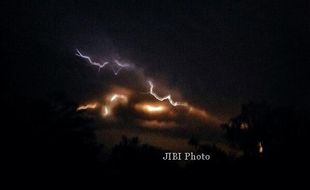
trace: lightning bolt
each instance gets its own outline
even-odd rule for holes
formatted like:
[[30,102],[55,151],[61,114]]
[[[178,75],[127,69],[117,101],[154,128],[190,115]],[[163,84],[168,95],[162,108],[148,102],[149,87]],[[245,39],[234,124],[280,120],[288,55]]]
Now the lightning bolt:
[[118,75],[119,71],[120,71],[124,68],[129,67],[131,66],[128,64],[123,64],[118,61],[119,60],[114,60],[115,65],[119,66],[118,67],[116,70],[113,66],[112,69],[115,75]]
[[[96,62],[92,61],[92,60],[89,56],[83,55],[77,48],[76,50],[76,56],[80,57],[84,59],[88,60],[88,61],[90,64],[98,67],[98,72],[107,65],[111,63],[107,61],[101,64],[101,63]],[[111,66],[113,71],[114,75],[118,75],[118,73],[124,68],[132,66],[128,64],[123,64],[118,61],[119,60],[114,60],[114,64],[115,66]],[[117,68],[115,68],[116,65]]]
[[[194,107],[186,102],[179,102],[173,100],[171,94],[162,97],[157,94],[154,90],[154,86],[151,81],[147,81],[149,85],[149,91],[145,94],[150,94],[159,101],[163,102],[167,100],[173,107],[180,106],[184,106],[188,109],[188,113],[197,118],[204,121],[209,121],[213,123],[219,124],[221,122],[216,118],[211,117],[205,110]],[[113,94],[106,97],[108,98],[106,104],[102,105],[103,104],[96,103],[84,105],[80,105],[76,110],[77,111],[91,109],[95,109],[101,105],[101,113],[102,117],[109,118],[113,118],[113,110],[119,105],[123,105],[128,104],[129,97],[127,95],[119,94]],[[98,67],[98,72],[103,68],[108,65],[113,71],[114,75],[118,75],[119,72],[124,68],[132,67],[135,69],[134,65],[123,63],[116,59],[100,63],[94,61],[88,56],[83,54],[76,48],[76,56],[77,56],[88,61],[89,64]],[[164,113],[167,107],[159,106],[145,105],[141,108],[148,113]],[[259,147],[259,152],[262,153],[263,151],[263,146],[260,141],[258,145]]]
[[77,51],[76,55],[82,58],[87,59],[90,64],[98,67],[98,71],[101,71],[99,70],[109,64],[109,62],[105,62],[102,64],[92,61],[90,57],[82,54],[78,49],[75,50]]
[[154,86],[152,82],[150,81],[148,81],[148,83],[150,86],[149,94],[150,94],[157,99],[157,100],[162,101],[168,100],[171,105],[174,106],[183,106],[187,107],[189,105],[185,102],[177,102],[172,100],[174,99],[172,99],[170,94],[166,95],[168,96],[162,97],[161,97],[154,92],[153,90]]

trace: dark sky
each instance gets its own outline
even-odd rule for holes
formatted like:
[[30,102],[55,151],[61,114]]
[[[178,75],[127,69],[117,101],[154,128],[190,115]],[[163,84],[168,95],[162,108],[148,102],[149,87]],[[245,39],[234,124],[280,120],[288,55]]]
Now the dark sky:
[[307,48],[309,44],[309,3],[302,1],[275,1],[271,0],[245,1],[218,0],[200,2],[196,1],[98,1],[57,1],[21,1],[17,3],[3,4],[2,30],[6,31],[2,45],[7,51],[8,56],[2,60],[4,78],[7,82],[6,88],[19,96],[29,96],[35,98],[46,98],[58,93],[77,93],[99,87],[98,79],[104,78],[94,70],[79,64],[74,54],[75,47],[101,57],[121,57],[144,69],[146,75],[156,78],[164,78],[170,86],[174,86],[192,103],[202,105],[216,115],[227,117],[237,113],[241,104],[250,101],[266,101],[276,105],[291,105],[300,106],[308,104],[309,87],[306,86],[308,72],[309,54]]

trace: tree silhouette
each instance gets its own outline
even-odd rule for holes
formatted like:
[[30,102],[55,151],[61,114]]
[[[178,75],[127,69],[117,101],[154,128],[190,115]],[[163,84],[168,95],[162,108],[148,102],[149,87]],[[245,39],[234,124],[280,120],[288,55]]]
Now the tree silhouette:
[[222,126],[226,131],[226,136],[232,145],[236,146],[242,149],[246,158],[250,160],[255,159],[275,160],[279,159],[283,160],[283,152],[294,151],[300,147],[304,143],[297,143],[307,138],[304,137],[306,121],[304,117],[298,117],[303,115],[297,112],[291,107],[277,107],[273,108],[265,103],[250,103],[242,106],[241,114],[233,118],[227,123],[223,124]]
[[199,139],[195,138],[196,137],[191,137],[188,142],[189,146],[190,144],[196,151],[199,147],[200,143]]

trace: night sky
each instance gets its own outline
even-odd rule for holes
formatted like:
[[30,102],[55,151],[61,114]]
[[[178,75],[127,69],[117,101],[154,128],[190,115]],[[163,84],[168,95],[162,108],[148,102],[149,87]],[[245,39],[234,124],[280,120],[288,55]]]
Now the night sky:
[[[16,1],[1,2],[1,101],[1,128],[5,137],[3,156],[9,169],[7,176],[26,178],[31,176],[31,182],[41,178],[50,179],[64,175],[66,180],[71,176],[66,171],[70,171],[79,177],[84,175],[91,176],[92,171],[83,172],[84,168],[93,169],[99,173],[91,182],[100,181],[102,187],[107,180],[101,175],[135,177],[135,182],[142,176],[160,182],[159,177],[170,180],[172,176],[192,177],[201,172],[204,182],[209,179],[208,174],[219,179],[223,182],[225,175],[231,179],[236,176],[242,185],[249,178],[255,179],[255,184],[264,184],[266,175],[272,175],[267,181],[274,180],[276,175],[282,181],[289,181],[272,172],[277,171],[287,177],[298,174],[309,165],[308,150],[309,132],[309,66],[310,0],[206,0],[202,1],[190,0],[66,0],[60,1],[38,0]],[[189,153],[200,155],[208,154],[211,160],[164,160],[166,153]],[[109,65],[100,70],[77,52],[91,57],[93,61],[101,63],[108,61]],[[114,75],[116,62],[130,65]],[[236,175],[237,170],[247,178]],[[243,165],[248,171],[241,171]],[[291,168],[299,171],[289,172]],[[40,178],[31,175],[36,173]]]
[[228,119],[239,112],[241,104],[250,101],[265,101],[275,105],[286,105],[303,106],[308,105],[309,90],[306,86],[307,66],[309,55],[307,49],[309,42],[309,4],[299,1],[231,1],[227,0],[202,2],[196,1],[99,1],[57,1],[27,1],[16,3],[4,4],[2,28],[5,32],[3,46],[8,52],[1,62],[3,75],[6,82],[4,93],[8,98],[13,93],[18,97],[30,97],[34,99],[49,99],[63,93],[74,102],[90,96],[99,95],[102,85],[113,77],[106,72],[98,73],[96,69],[85,65],[74,55],[77,48],[100,59],[108,57],[116,57],[134,64],[144,70],[145,75],[164,81],[170,87],[179,91],[186,100],[205,108],[213,114],[223,119]]

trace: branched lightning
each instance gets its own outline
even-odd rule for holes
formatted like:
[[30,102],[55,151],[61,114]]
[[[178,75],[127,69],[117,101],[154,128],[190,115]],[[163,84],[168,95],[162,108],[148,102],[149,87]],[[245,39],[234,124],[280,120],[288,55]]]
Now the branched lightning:
[[99,70],[109,64],[109,62],[105,62],[102,64],[92,61],[90,57],[82,54],[81,53],[78,49],[75,50],[77,51],[76,55],[82,58],[87,59],[90,64],[98,67],[98,71],[101,71]]
[[[144,104],[136,103],[135,100],[132,102],[128,102],[130,97],[128,92],[125,92],[125,94],[121,93],[116,93],[110,94],[105,97],[105,101],[101,104],[100,102],[95,102],[88,104],[79,106],[75,111],[90,110],[100,110],[101,116],[107,120],[111,120],[117,119],[114,114],[114,110],[120,106],[130,106],[134,105],[135,109],[149,115],[167,114],[169,115],[174,114],[170,108],[164,103],[148,104]],[[174,101],[171,94],[165,96],[161,96],[154,92],[154,85],[151,81],[147,81],[149,85],[149,91],[142,94],[149,94],[157,100],[162,102],[166,101],[170,103],[173,107],[180,106],[186,107],[181,111],[188,111],[189,116],[200,121],[205,122],[216,124],[218,124],[221,122],[216,118],[210,116],[207,111],[198,108],[191,105],[186,102],[182,102]],[[76,56],[77,56],[83,59],[89,64],[98,68],[98,72],[106,66],[113,71],[114,75],[118,75],[122,69],[132,68],[136,69],[133,65],[125,63],[116,59],[112,59],[104,62],[96,62],[90,57],[81,53],[77,48],[76,51]],[[146,121],[149,123],[141,124],[147,126],[164,126],[168,125],[169,127],[178,125],[177,122],[168,123],[164,121],[150,120],[152,121]],[[263,153],[263,147],[262,142],[258,142],[259,153]],[[241,126],[241,129],[245,129],[249,126]],[[157,92],[161,94],[160,90],[157,86]],[[145,78],[144,74],[141,78]],[[179,112],[174,113],[179,115]]]
[[[92,59],[88,56],[84,55],[77,49],[76,48],[77,53],[76,54],[77,56],[82,58],[88,60],[88,61],[90,64],[98,67],[98,72],[107,65],[111,63],[107,61],[103,63],[100,63],[92,61]],[[113,71],[114,75],[118,75],[118,73],[124,68],[132,66],[128,64],[123,64],[118,61],[119,60],[114,60],[114,62],[113,62],[115,66],[112,65],[111,67]]]
[[172,100],[174,99],[172,99],[170,94],[164,97],[161,97],[154,92],[153,90],[154,86],[152,82],[150,81],[148,81],[148,82],[150,86],[149,94],[150,94],[157,99],[157,100],[162,101],[168,100],[169,102],[172,106],[183,106],[187,107],[189,105],[185,102],[177,102]]
[[118,68],[116,70],[113,66],[112,69],[115,75],[118,75],[119,71],[123,68],[129,67],[131,65],[127,64],[121,64],[118,60],[114,60],[115,66],[116,64]]

